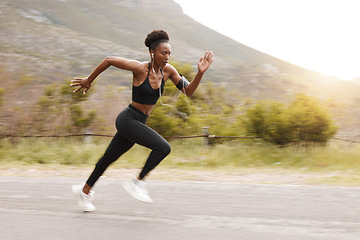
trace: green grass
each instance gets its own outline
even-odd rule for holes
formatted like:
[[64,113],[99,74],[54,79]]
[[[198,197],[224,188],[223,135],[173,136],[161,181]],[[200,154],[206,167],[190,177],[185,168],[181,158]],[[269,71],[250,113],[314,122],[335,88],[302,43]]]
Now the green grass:
[[[163,161],[161,165],[168,168],[204,170],[222,169],[251,168],[268,168],[323,172],[331,171],[354,172],[360,172],[360,144],[349,145],[339,141],[330,142],[327,146],[311,146],[305,147],[293,146],[281,148],[264,142],[260,140],[237,140],[212,146],[205,146],[202,139],[188,139],[171,141],[172,153]],[[87,167],[94,165],[105,151],[110,139],[93,137],[91,142],[86,143],[80,138],[50,138],[4,139],[0,140],[0,165],[14,164],[21,165],[49,165],[53,164],[60,165]],[[136,145],[112,165],[116,168],[137,168],[145,162],[150,150],[140,146]]]

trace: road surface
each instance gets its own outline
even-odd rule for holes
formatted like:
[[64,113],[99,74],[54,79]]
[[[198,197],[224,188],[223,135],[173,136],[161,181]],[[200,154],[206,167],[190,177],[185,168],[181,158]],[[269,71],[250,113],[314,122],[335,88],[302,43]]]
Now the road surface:
[[1,176],[0,181],[0,240],[52,240],[83,239],[110,240],[114,239],[137,240],[221,240],[225,239],[258,240],[360,240],[360,188],[328,187],[280,185],[242,184],[197,182],[148,181],[149,190],[154,203],[148,204],[135,200],[122,189],[120,180],[113,178],[100,179],[94,189],[96,193],[94,203],[97,208],[96,212],[86,213],[81,211],[71,193],[71,185],[80,183],[84,179],[61,177],[9,177]]

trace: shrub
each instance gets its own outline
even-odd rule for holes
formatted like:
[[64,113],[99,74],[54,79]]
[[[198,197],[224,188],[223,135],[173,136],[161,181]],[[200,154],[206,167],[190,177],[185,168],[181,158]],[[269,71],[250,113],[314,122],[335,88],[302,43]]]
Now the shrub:
[[2,106],[4,99],[3,101],[3,97],[5,90],[4,88],[0,88],[0,107]]
[[316,100],[304,94],[299,94],[292,103],[288,106],[282,103],[273,101],[262,101],[251,107],[247,110],[245,122],[246,124],[248,133],[263,138],[263,139],[279,145],[284,145],[295,142],[316,142],[325,143],[336,134],[336,129],[328,111]]
[[315,99],[308,96],[304,94],[299,94],[289,107],[289,114],[293,122],[294,130],[296,134],[298,140],[308,142],[326,142],[336,134],[337,128],[334,124],[331,118],[329,113],[326,108],[320,105]]

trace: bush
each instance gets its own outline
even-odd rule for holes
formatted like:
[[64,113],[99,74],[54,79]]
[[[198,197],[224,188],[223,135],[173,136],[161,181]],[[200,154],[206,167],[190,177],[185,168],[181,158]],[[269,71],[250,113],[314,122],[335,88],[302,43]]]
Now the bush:
[[84,116],[84,113],[80,105],[78,104],[74,104],[70,106],[71,117],[73,125],[79,128],[85,128],[89,126],[92,122],[96,116],[96,112],[92,111],[87,115],[89,116]]
[[[203,83],[194,96],[190,98],[181,93],[170,80],[165,84],[165,93],[152,111],[148,121],[147,125],[152,128],[160,134],[167,137],[193,135],[203,134],[203,128],[206,127],[210,128],[210,134],[220,136],[237,136],[243,133],[242,128],[233,116],[237,116],[236,106],[226,102],[226,98],[225,89],[217,86],[213,83],[209,82]],[[217,143],[225,141],[225,139],[212,139],[210,143]],[[162,101],[166,106],[161,106]]]
[[327,109],[319,104],[315,99],[308,96],[304,94],[299,94],[289,107],[289,115],[293,122],[292,123],[298,141],[313,142],[326,142],[336,134],[337,128],[334,124]]
[[4,88],[0,88],[0,108],[2,106],[3,102],[3,97],[5,90]]
[[285,105],[279,102],[272,101],[266,102],[264,101],[257,104],[253,107],[249,109],[246,114],[247,120],[248,133],[255,136],[260,137],[267,141],[280,145],[284,145],[294,141],[295,139],[295,134],[292,122]]
[[183,133],[184,125],[185,125],[182,120],[182,119],[176,116],[172,113],[173,109],[167,109],[170,107],[162,106],[158,106],[153,109],[151,114],[148,120],[147,125],[156,131],[156,132],[165,137],[171,136],[182,135]]
[[273,101],[262,101],[251,107],[247,110],[245,122],[247,127],[247,132],[270,142],[280,145],[284,145],[295,142],[315,142],[326,143],[329,139],[335,135],[337,129],[334,125],[327,110],[314,99],[304,94],[299,94],[293,102],[288,106],[279,102]]
[[88,100],[88,96],[90,91],[85,95],[80,92],[72,93],[73,89],[69,87],[70,81],[66,79],[63,84],[52,84],[45,87],[43,95],[39,97],[38,103],[34,107],[34,113],[32,121],[30,123],[32,131],[43,132],[47,132],[47,134],[61,133],[61,131],[73,131],[77,132],[82,129],[90,126],[96,118],[96,112],[89,110],[85,112],[82,107],[81,103]]

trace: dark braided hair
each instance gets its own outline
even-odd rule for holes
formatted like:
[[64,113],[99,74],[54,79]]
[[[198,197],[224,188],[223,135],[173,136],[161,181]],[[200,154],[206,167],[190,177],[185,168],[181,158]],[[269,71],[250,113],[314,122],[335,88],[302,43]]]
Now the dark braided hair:
[[163,30],[155,30],[148,34],[145,40],[145,46],[149,48],[149,50],[155,50],[156,48],[160,43],[167,42],[169,41],[169,37],[167,33]]

